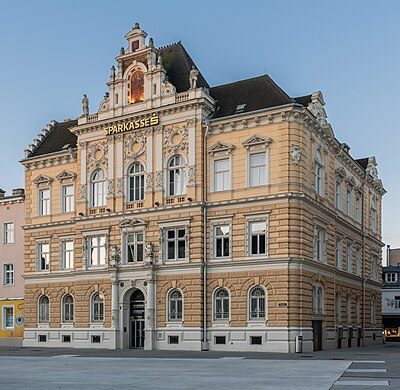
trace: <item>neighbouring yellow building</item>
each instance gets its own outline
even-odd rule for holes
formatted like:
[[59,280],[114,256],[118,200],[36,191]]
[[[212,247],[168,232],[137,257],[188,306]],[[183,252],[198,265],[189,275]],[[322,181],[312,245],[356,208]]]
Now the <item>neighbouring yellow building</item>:
[[303,336],[303,350],[342,348],[381,343],[380,287],[381,233],[381,198],[385,191],[378,176],[374,157],[355,160],[349,153],[349,147],[337,140],[327,118],[321,92],[292,99],[266,75],[215,87],[209,85],[180,42],[158,49],[137,23],[126,35],[127,47],[121,49],[107,83],[108,91],[95,114],[89,114],[89,101],[86,94],[82,101],[83,116],[62,122],[52,121],[25,152],[26,194],[25,249],[25,319],[24,345],[121,348],[295,352],[296,337]]

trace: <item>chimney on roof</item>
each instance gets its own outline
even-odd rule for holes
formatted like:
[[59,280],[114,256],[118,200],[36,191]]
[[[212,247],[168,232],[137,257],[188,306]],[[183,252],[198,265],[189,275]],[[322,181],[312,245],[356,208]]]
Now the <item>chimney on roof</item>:
[[0,198],[4,198],[5,194],[5,191],[1,189],[0,190]]
[[23,188],[15,188],[17,189],[12,189],[12,196],[24,196],[25,192]]

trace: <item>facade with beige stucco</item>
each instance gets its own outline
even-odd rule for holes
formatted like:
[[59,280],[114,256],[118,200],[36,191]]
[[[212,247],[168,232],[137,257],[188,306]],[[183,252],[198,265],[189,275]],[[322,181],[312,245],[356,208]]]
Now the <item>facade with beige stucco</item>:
[[156,49],[153,40],[137,25],[126,34],[127,44],[116,58],[118,68],[112,67],[106,94],[96,113],[90,114],[87,96],[82,101],[83,115],[75,120],[51,122],[25,152],[26,192],[25,286],[26,322],[24,345],[123,348],[294,352],[296,336],[303,336],[303,351],[381,343],[380,288],[381,228],[381,198],[384,192],[373,157],[356,160],[349,155],[349,147],[337,140],[328,122],[321,92],[292,99],[266,75],[211,88],[180,42]]

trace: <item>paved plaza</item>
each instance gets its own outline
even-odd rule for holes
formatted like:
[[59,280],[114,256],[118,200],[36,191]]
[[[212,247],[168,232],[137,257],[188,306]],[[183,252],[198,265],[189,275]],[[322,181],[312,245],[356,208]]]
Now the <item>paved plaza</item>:
[[123,350],[119,351],[42,348],[0,348],[0,378],[1,388],[20,390],[67,389],[84,390],[132,389],[173,390],[194,389],[213,389],[290,390],[295,389],[314,390],[327,390],[400,389],[400,342],[376,347],[318,352],[303,354],[290,354],[199,352],[145,351]]

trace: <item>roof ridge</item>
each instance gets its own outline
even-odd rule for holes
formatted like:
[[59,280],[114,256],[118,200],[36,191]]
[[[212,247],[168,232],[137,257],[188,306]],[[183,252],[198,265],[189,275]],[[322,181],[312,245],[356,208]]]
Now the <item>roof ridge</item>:
[[157,50],[161,50],[175,46],[180,45],[181,45],[181,40],[180,40],[176,42],[175,42],[162,46],[158,47]]

